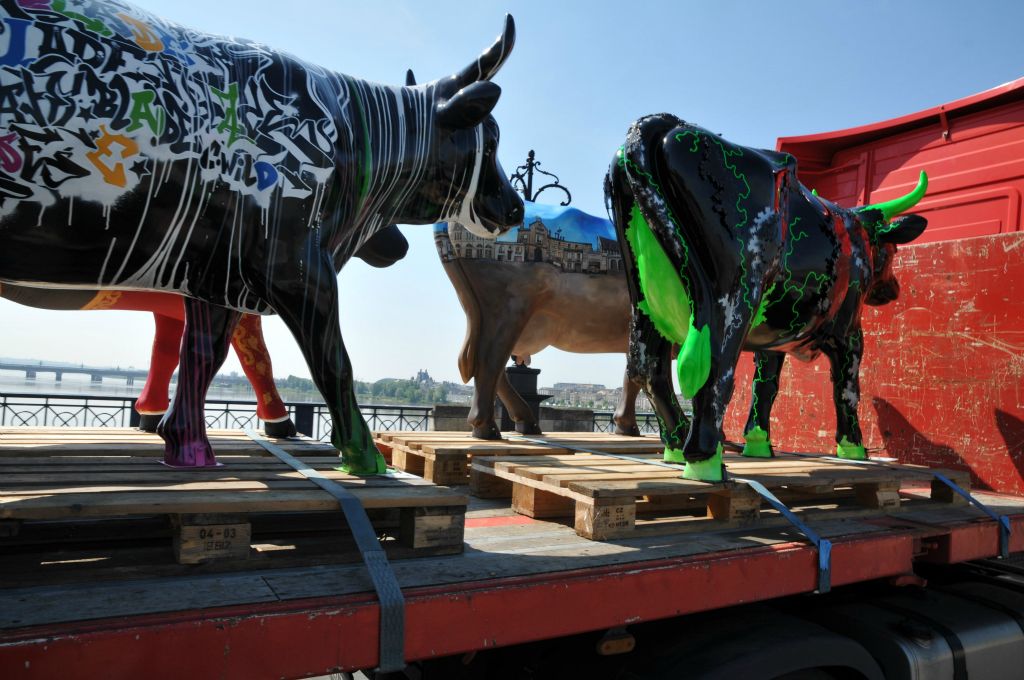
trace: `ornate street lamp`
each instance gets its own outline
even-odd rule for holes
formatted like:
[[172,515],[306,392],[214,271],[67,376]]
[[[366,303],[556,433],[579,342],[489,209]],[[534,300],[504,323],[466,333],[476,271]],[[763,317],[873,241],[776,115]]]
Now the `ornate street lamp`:
[[[515,172],[510,177],[510,181],[515,188],[522,193],[525,199],[529,201],[536,201],[537,197],[545,190],[551,188],[563,191],[567,199],[559,204],[567,207],[571,202],[571,194],[567,188],[560,184],[557,175],[540,169],[541,162],[535,160],[535,150],[530,150],[528,154],[526,164],[517,167]],[[554,179],[554,181],[542,186],[534,192],[533,185],[535,171]]]

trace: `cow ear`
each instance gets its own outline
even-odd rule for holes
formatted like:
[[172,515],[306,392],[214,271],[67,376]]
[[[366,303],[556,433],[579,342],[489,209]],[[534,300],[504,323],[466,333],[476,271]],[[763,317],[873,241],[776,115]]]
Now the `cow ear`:
[[501,91],[500,87],[490,81],[479,81],[463,88],[450,98],[438,104],[436,111],[438,123],[445,127],[453,129],[464,129],[474,127],[480,123],[491,113],[499,98]]
[[354,255],[373,267],[382,268],[388,267],[405,257],[408,251],[408,242],[396,225],[390,225],[375,233]]
[[875,233],[876,240],[881,243],[904,244],[909,243],[920,236],[924,231],[927,225],[927,219],[915,214],[910,214],[896,218],[886,225],[876,228]]
[[412,69],[407,69],[406,78],[406,86],[411,87],[416,86],[416,79],[414,73]]

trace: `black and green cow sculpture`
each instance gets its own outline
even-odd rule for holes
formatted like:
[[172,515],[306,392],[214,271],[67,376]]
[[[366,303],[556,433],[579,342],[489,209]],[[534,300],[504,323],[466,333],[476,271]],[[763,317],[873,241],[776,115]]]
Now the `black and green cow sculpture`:
[[[860,315],[863,304],[880,305],[895,300],[900,290],[891,267],[897,244],[910,242],[924,231],[927,220],[914,214],[892,219],[915,205],[926,192],[927,176],[921,172],[919,185],[906,196],[882,204],[846,209],[815,195],[797,180],[795,159],[787,154],[740,146],[669,114],[644,116],[634,124],[608,171],[606,190],[625,263],[633,310],[628,367],[649,393],[661,421],[666,460],[685,464],[684,477],[709,481],[724,479],[722,422],[733,390],[735,367],[742,349],[754,350],[756,365],[752,404],[746,429],[745,456],[772,456],[769,416],[785,354],[808,360],[824,352],[830,362],[837,422],[837,454],[846,458],[865,458],[857,415],[860,364],[863,348]],[[692,399],[693,420],[690,424],[677,404],[670,368],[672,343],[680,345],[676,370],[683,395]]]

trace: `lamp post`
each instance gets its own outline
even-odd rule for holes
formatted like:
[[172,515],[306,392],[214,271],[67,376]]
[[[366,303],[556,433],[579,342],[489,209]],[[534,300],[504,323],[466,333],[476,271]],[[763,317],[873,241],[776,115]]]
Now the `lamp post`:
[[[570,191],[560,183],[557,175],[540,169],[541,162],[535,160],[535,151],[531,149],[528,154],[526,163],[516,168],[515,172],[509,178],[514,188],[521,192],[527,201],[536,201],[537,197],[545,190],[550,188],[563,191],[567,199],[560,203],[561,206],[568,206],[572,199]],[[538,188],[535,193],[533,188],[535,172],[550,177],[554,180]]]

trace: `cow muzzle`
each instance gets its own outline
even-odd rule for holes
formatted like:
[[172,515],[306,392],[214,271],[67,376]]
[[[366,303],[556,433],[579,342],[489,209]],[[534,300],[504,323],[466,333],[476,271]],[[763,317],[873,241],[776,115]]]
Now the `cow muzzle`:
[[895,281],[890,283],[881,283],[874,286],[865,300],[866,304],[873,306],[878,306],[886,304],[895,300],[899,297],[900,289],[899,285]]

